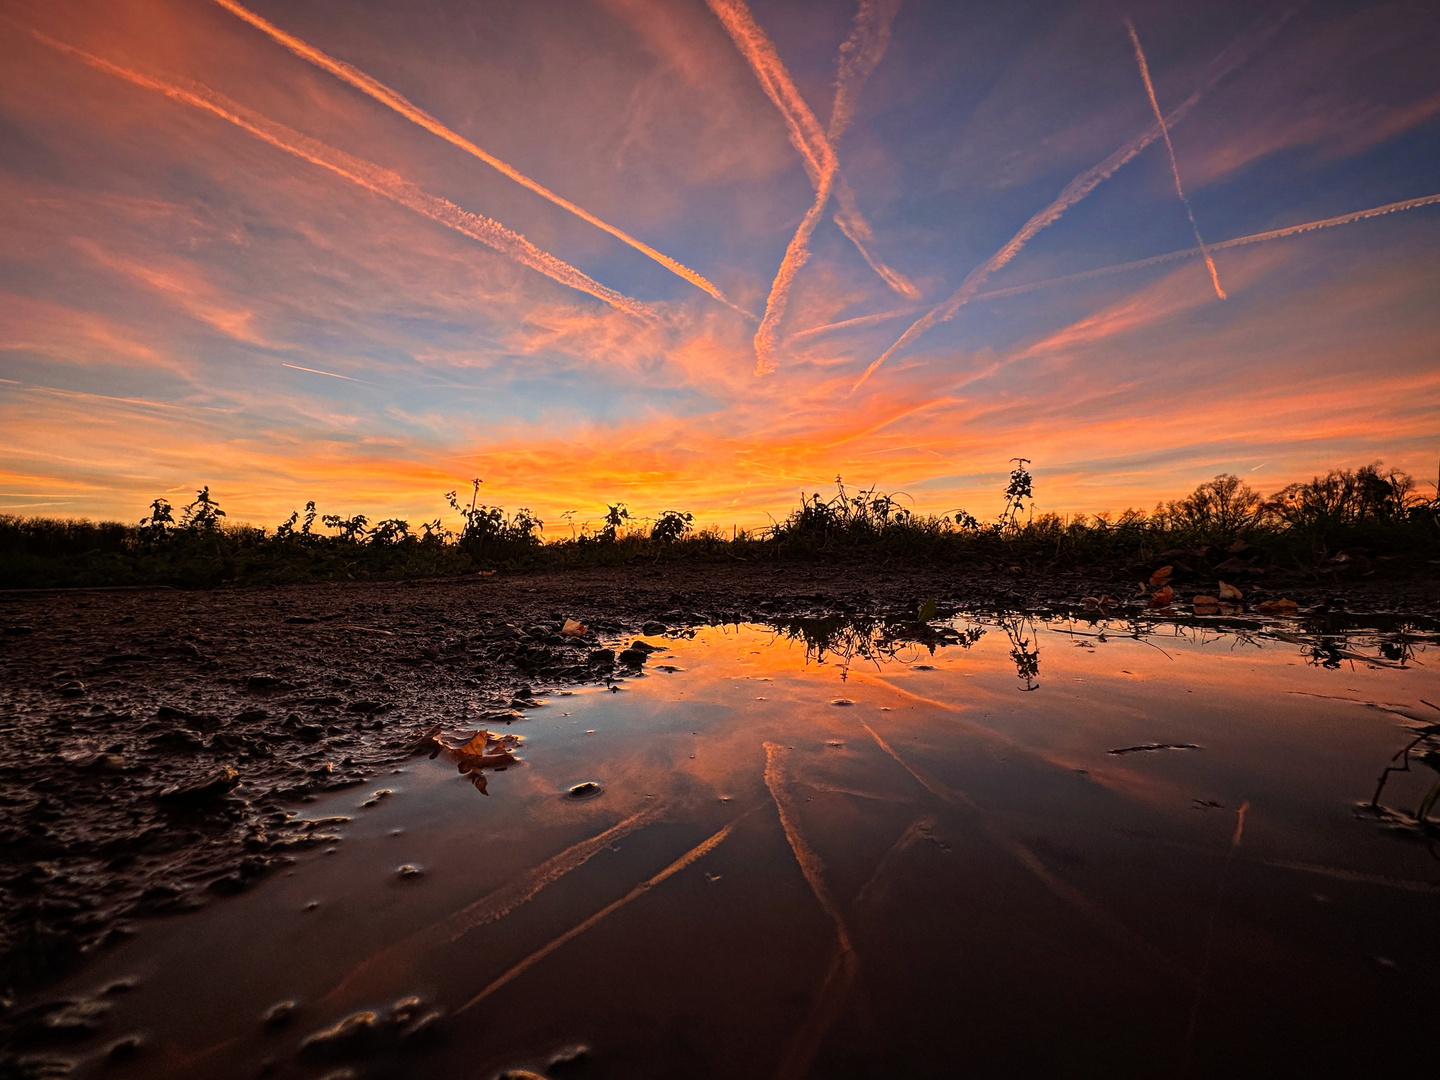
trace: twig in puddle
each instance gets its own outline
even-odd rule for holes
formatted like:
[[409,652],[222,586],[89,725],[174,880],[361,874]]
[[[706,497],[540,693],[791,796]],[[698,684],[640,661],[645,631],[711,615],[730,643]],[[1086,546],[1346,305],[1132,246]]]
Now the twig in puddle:
[[1214,935],[1218,911],[1224,894],[1235,852],[1241,843],[1246,815],[1250,805],[1248,801],[1243,801],[1237,809],[1235,829],[1222,867],[1214,901],[1209,915],[1204,959],[1187,1027],[1181,1065],[1181,1078],[1189,1074],[1193,1044],[1213,953]]
[[1119,756],[1142,752],[1152,752],[1168,750],[1197,750],[1202,748],[1197,744],[1172,744],[1150,743],[1120,748],[1107,751],[1108,755]]
[[652,822],[659,816],[658,808],[650,808],[630,816],[613,826],[566,849],[489,894],[442,919],[371,955],[357,965],[326,995],[324,1001],[339,997],[371,972],[391,973],[395,970],[399,959],[426,949],[453,943],[471,931],[502,918],[621,838]]
[[823,879],[823,865],[800,831],[786,791],[782,759],[783,747],[767,741],[764,745],[766,756],[764,779],[777,809],[783,831],[805,879],[820,906],[836,926],[836,951],[809,1014],[791,1038],[775,1074],[776,1080],[800,1080],[808,1075],[820,1046],[842,1010],[858,973],[858,961],[842,914]]
[[472,1008],[568,942],[665,880],[690,866],[722,843],[742,818],[737,818],[687,852],[658,873],[635,886],[621,898],[607,905],[517,963],[491,982],[457,1010],[457,1015]]

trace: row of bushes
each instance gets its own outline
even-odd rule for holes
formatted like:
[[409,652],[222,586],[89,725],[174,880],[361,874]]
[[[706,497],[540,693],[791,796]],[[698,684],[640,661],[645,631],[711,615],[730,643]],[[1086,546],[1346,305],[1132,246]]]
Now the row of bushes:
[[496,567],[564,567],[614,565],[638,558],[818,558],[868,554],[897,559],[1095,568],[1140,565],[1164,556],[1185,557],[1199,566],[1260,560],[1317,576],[1369,568],[1376,557],[1432,558],[1440,547],[1440,500],[1420,498],[1410,476],[1375,465],[1337,471],[1264,497],[1233,475],[1223,475],[1154,510],[1067,517],[1033,513],[1033,481],[1024,459],[1016,459],[999,519],[985,524],[961,508],[939,516],[914,513],[897,494],[848,489],[837,477],[835,495],[807,494],[785,519],[761,530],[695,530],[692,513],[670,510],[641,523],[622,502],[609,505],[599,527],[576,527],[568,538],[544,540],[544,523],[526,507],[512,513],[478,502],[479,480],[467,505],[452,490],[445,497],[463,523],[456,533],[434,519],[413,530],[408,520],[318,514],[314,501],[272,530],[229,523],[207,486],[180,513],[162,498],[137,525],[40,518],[0,517],[0,584],[13,587],[154,584],[189,586],[449,575]]

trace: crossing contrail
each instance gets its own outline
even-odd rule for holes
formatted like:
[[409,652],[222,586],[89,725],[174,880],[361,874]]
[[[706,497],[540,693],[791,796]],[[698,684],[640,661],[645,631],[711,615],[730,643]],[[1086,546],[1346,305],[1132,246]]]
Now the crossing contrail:
[[[749,64],[765,92],[779,112],[813,186],[820,188],[827,160],[838,168],[833,149],[818,121],[799,93],[776,49],[743,0],[706,0]],[[837,223],[868,263],[891,288],[907,296],[918,298],[919,292],[903,275],[884,264],[867,249],[874,236],[858,210],[853,192],[842,177],[835,182],[838,205]]]
[[860,89],[879,61],[888,43],[891,23],[900,0],[861,0],[850,35],[840,48],[834,99],[826,140],[831,152],[821,163],[822,171],[813,202],[788,244],[767,298],[765,313],[754,339],[757,375],[768,374],[776,368],[774,356],[778,329],[787,307],[789,293],[795,277],[810,257],[809,240],[822,218],[835,186],[839,166],[833,153],[851,120]]
[[338,77],[406,118],[489,165],[510,179],[618,239],[718,300],[753,319],[753,315],[730,302],[716,286],[698,273],[548,189],[454,131],[391,88],[351,65],[334,58],[274,25],[234,0],[214,0],[222,7],[263,32],[298,56]]
[[226,120],[272,146],[325,169],[357,185],[480,242],[559,283],[591,295],[623,311],[641,318],[655,318],[653,311],[640,302],[603,285],[492,219],[470,212],[427,192],[385,168],[348,154],[269,119],[197,83],[186,88],[120,66],[32,30],[38,40],[81,61],[91,67]]
[[[1211,252],[1232,249],[1354,223],[1399,212],[1440,204],[1440,193],[1437,193],[1244,236],[1209,244],[1207,250]],[[971,300],[986,300],[1006,298],[1054,287],[1202,255],[1200,247],[1190,247],[1140,259],[975,294]],[[914,314],[916,309],[907,307],[816,326],[792,335],[787,341],[799,342],[850,329],[860,329]]]
[[[1056,221],[1072,206],[1079,202],[1162,135],[1162,124],[1156,123],[1133,138],[1099,163],[1075,177],[1048,206],[1030,218],[1012,238],[987,260],[970,272],[952,296],[929,311],[907,329],[897,341],[870,365],[851,388],[852,395],[888,359],[938,323],[949,319],[976,295],[986,280],[1013,259],[1035,235]],[[1207,92],[1251,57],[1258,48],[1281,28],[1298,9],[1297,4],[1276,17],[1261,21],[1230,44],[1211,64],[1208,75],[1183,102],[1163,118],[1167,130],[1180,122],[1199,102]]]
[[1166,148],[1177,195],[1185,208],[1198,246],[1206,263],[1217,297],[1222,300],[1226,299],[1226,294],[1220,284],[1216,268],[1198,228],[1191,203],[1185,195],[1168,126],[1157,99],[1145,54],[1132,21],[1127,17],[1124,22],[1134,48],[1137,64],[1152,110],[1159,125]]

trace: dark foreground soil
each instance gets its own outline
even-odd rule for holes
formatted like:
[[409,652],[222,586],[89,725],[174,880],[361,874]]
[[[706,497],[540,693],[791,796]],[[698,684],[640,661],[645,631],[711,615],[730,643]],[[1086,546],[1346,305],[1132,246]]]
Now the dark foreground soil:
[[[1078,608],[1084,596],[1118,595],[1120,611],[1147,609],[1134,582],[854,564],[696,565],[692,563],[418,582],[333,584],[195,592],[152,589],[0,592],[0,1021],[20,995],[74,968],[95,950],[140,931],[144,917],[186,911],[246,889],[312,846],[336,841],[321,823],[300,820],[297,807],[322,792],[351,785],[383,786],[383,769],[412,754],[422,734],[438,723],[452,731],[524,717],[532,689],[611,678],[639,655],[614,656],[635,636],[701,624],[844,614],[913,616],[931,598],[943,614],[953,608],[1039,611]],[[1246,582],[1246,605],[1286,596],[1308,611],[1440,614],[1440,578],[1358,583],[1323,588]],[[589,625],[580,639],[558,633],[567,617]]]

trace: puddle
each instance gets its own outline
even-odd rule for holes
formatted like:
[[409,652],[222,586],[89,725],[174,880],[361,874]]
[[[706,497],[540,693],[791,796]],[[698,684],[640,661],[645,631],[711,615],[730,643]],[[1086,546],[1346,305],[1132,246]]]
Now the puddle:
[[1219,1076],[1330,1074],[1402,1064],[1417,1035],[1412,1013],[1434,994],[1440,965],[1435,838],[1412,817],[1435,793],[1440,733],[1440,651],[1429,628],[1208,622],[1187,627],[1014,618],[954,619],[926,627],[839,619],[707,629],[666,641],[664,668],[551,699],[512,724],[514,765],[457,761],[459,738],[389,775],[305,807],[304,816],[343,840],[244,894],[193,915],[148,923],[62,988],[76,1031],[27,1053],[76,1062],[76,1075],[116,1077],[491,1077],[513,1068],[553,1077],[1168,1075]]

